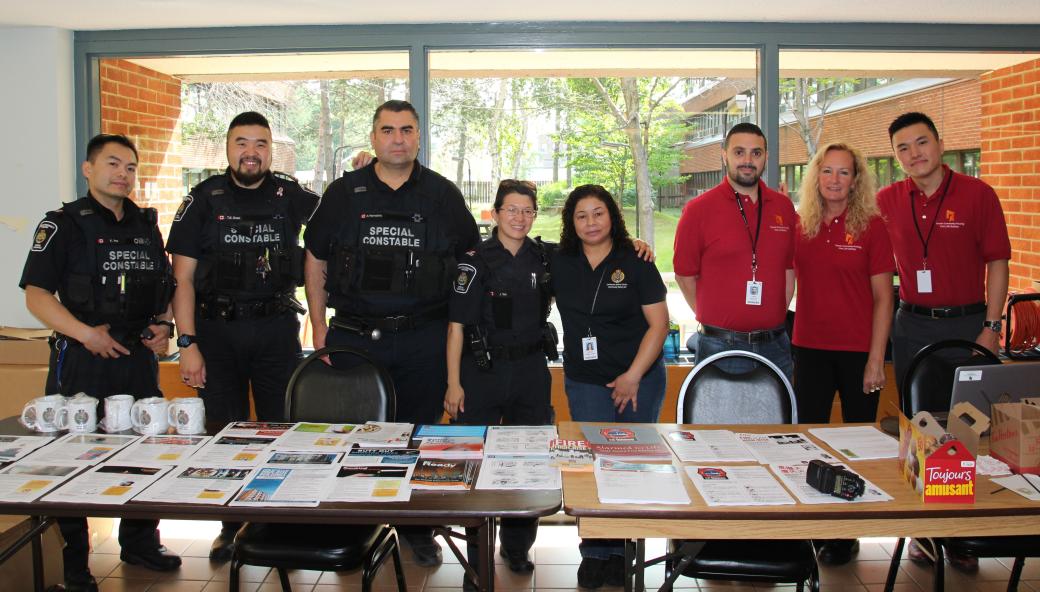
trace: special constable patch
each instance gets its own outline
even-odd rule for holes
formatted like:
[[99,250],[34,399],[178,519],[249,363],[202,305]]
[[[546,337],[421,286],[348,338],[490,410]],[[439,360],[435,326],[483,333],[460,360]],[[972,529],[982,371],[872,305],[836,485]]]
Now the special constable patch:
[[47,248],[51,240],[57,231],[57,226],[53,221],[45,220],[40,222],[36,230],[31,251],[36,252],[42,252]]
[[189,208],[193,202],[193,196],[187,194],[183,200],[176,212],[173,221],[175,222],[180,221]]
[[459,274],[454,283],[454,289],[456,293],[463,294],[469,293],[468,291],[476,274],[476,270],[474,266],[466,263],[459,263],[458,268]]

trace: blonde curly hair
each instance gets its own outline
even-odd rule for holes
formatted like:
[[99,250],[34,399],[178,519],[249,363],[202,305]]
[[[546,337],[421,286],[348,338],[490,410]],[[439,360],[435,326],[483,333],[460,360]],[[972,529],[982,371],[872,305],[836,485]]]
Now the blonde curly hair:
[[802,232],[805,238],[812,239],[817,235],[822,225],[824,214],[823,199],[818,186],[820,170],[824,159],[829,152],[837,150],[849,153],[853,157],[854,178],[849,193],[845,225],[847,232],[858,238],[860,234],[868,228],[871,219],[879,214],[876,199],[876,183],[873,173],[868,167],[866,159],[862,152],[844,143],[830,143],[821,147],[808,165],[800,190],[800,200],[798,211],[801,221]]

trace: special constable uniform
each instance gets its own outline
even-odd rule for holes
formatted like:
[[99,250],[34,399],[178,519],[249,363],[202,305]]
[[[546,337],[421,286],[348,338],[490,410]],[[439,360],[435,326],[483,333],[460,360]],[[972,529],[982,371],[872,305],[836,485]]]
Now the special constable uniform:
[[[31,285],[57,294],[60,301],[77,319],[91,326],[111,324],[110,335],[131,352],[116,358],[96,357],[80,343],[67,336],[56,333],[52,336],[46,392],[67,395],[83,392],[97,398],[124,393],[140,398],[162,395],[158,387],[158,367],[156,355],[141,342],[143,330],[167,309],[173,290],[172,273],[165,255],[154,208],[140,209],[130,198],[123,201],[124,217],[120,220],[89,194],[48,214],[38,227],[19,285],[22,289]],[[89,542],[86,518],[59,518],[58,523],[66,544],[63,553],[66,579],[73,581],[82,574],[88,575]],[[161,548],[157,530],[158,520],[126,519],[120,521],[118,540],[123,549]],[[168,570],[181,563],[171,555]]]
[[205,402],[207,418],[227,422],[249,418],[248,392],[251,384],[257,418],[262,421],[283,420],[285,388],[301,354],[298,312],[304,312],[292,293],[302,284],[303,252],[298,239],[302,226],[317,205],[318,196],[302,187],[290,176],[269,172],[257,189],[246,189],[235,184],[227,170],[198,184],[182,202],[170,229],[168,252],[196,259],[196,340],[206,365],[206,385],[198,391]]
[[[364,350],[390,370],[397,397],[397,421],[416,423],[437,423],[443,414],[443,396],[446,386],[445,350],[449,287],[456,276],[456,259],[479,243],[479,232],[458,188],[447,179],[416,162],[409,178],[396,191],[377,178],[374,161],[367,166],[349,173],[329,185],[304,235],[306,248],[317,258],[327,262],[328,307],[336,309],[326,339],[326,346],[346,345]],[[332,360],[336,364],[350,364],[350,357]]]
[[[941,340],[956,338],[974,341],[983,328],[986,315],[986,264],[992,261],[1010,259],[1011,247],[1005,220],[997,195],[989,185],[973,177],[954,172],[943,164],[944,178],[935,194],[927,197],[910,178],[890,185],[878,192],[878,205],[887,222],[900,279],[900,303],[892,331],[893,361],[898,386],[914,353],[925,346]],[[920,270],[928,270],[929,286],[918,286]]]
[[[463,411],[459,412],[456,422],[474,425],[545,425],[554,423],[551,405],[551,379],[545,356],[557,357],[555,331],[546,321],[551,301],[548,245],[526,237],[515,256],[502,245],[496,233],[460,258],[451,297],[449,320],[464,325],[464,340],[459,379],[466,395]],[[537,535],[537,519],[503,519],[501,525],[502,555],[508,559],[513,571],[528,571],[533,568],[526,556]],[[472,544],[468,546],[470,557],[475,560],[477,546]]]
[[[786,315],[786,272],[793,268],[796,217],[792,203],[787,197],[759,183],[757,204],[745,195],[738,195],[727,179],[720,185],[689,202],[684,209],[677,227],[673,262],[676,275],[697,276],[696,315],[701,325],[697,351],[698,362],[719,351],[739,349],[759,353],[777,365],[790,378],[793,372],[789,341],[784,326]],[[742,371],[739,364],[729,364],[729,370],[736,372]],[[758,282],[758,294],[753,296],[751,282]]]

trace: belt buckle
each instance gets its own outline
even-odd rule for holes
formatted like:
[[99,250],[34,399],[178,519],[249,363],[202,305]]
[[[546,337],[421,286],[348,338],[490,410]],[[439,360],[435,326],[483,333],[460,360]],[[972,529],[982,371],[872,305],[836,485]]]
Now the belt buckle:
[[399,331],[405,323],[407,321],[408,317],[404,315],[397,315],[390,317],[386,317],[385,321],[386,320],[390,326],[390,329],[395,333]]
[[932,319],[938,319],[945,318],[949,315],[947,313],[952,309],[946,308],[935,307],[930,310],[930,315]]

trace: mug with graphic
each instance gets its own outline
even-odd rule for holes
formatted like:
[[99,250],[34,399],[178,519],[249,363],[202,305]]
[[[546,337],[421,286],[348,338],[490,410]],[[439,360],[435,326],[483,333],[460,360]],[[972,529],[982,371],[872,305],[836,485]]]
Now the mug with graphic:
[[131,421],[134,431],[146,435],[164,434],[168,429],[168,402],[162,397],[149,397],[135,401],[131,410]]
[[97,414],[98,400],[81,392],[67,399],[65,406],[59,414],[58,425],[59,429],[80,433],[91,433],[97,430]]
[[175,428],[178,434],[199,434],[205,432],[205,409],[203,399],[196,397],[174,398],[169,404],[168,413],[168,423]]
[[60,394],[35,398],[26,403],[20,418],[20,423],[27,428],[39,432],[53,432],[59,430],[58,422],[59,416],[66,403],[66,398]]

